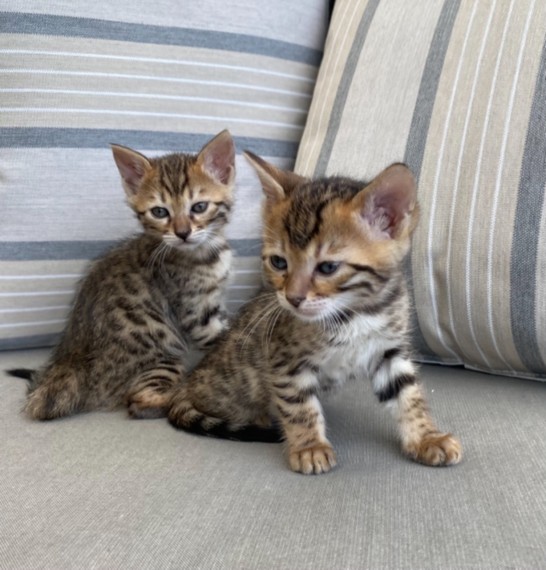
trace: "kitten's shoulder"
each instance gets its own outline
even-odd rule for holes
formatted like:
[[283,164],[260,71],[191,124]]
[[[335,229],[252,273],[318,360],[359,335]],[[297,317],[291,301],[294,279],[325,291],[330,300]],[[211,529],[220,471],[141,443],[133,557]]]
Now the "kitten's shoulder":
[[110,267],[135,263],[145,263],[157,245],[150,237],[143,233],[140,233],[120,240],[110,246],[101,254],[91,261],[89,271]]

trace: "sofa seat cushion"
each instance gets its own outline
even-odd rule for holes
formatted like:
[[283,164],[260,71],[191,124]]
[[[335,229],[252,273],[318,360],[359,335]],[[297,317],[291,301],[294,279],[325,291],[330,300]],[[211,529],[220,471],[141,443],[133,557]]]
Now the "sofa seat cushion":
[[[14,569],[43,568],[112,568],[264,570],[329,570],[335,568],[417,568],[425,570],[476,568],[491,570],[499,568],[537,569],[544,567],[546,515],[546,451],[544,403],[546,384],[491,376],[455,368],[424,366],[422,372],[429,400],[441,428],[460,435],[466,453],[460,465],[437,469],[416,464],[401,455],[391,415],[378,404],[367,381],[349,384],[323,402],[329,437],[337,451],[338,467],[324,476],[303,476],[290,471],[281,445],[217,440],[174,430],[165,420],[129,420],[125,411],[87,414],[52,422],[36,423],[19,414],[25,398],[25,381],[0,375],[0,509],[0,567]],[[46,359],[46,351],[11,351],[0,355],[0,369],[38,365]]]

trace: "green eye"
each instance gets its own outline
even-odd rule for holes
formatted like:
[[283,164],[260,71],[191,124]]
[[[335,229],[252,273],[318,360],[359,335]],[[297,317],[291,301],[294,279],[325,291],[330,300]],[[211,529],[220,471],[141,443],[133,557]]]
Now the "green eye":
[[270,257],[270,262],[272,266],[276,269],[280,271],[285,270],[287,267],[287,261],[283,258],[279,256],[275,255],[274,255]]
[[162,207],[153,207],[150,211],[152,212],[151,213],[154,217],[159,219],[163,219],[169,216],[169,212],[166,208]]
[[206,211],[208,207],[209,203],[207,202],[200,202],[193,204],[191,208],[191,212],[196,213],[202,213]]
[[327,261],[319,264],[316,268],[318,272],[324,275],[330,275],[336,272],[340,265],[340,263],[338,262]]

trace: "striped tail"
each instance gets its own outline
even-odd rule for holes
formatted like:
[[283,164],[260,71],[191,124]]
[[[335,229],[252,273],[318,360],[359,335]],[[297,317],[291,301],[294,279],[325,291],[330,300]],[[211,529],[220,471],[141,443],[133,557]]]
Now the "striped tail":
[[175,428],[196,434],[237,441],[255,442],[278,443],[283,440],[282,433],[276,426],[266,427],[255,425],[236,426],[223,419],[207,415],[197,410],[188,397],[185,389],[180,389],[174,398],[168,416],[169,423]]

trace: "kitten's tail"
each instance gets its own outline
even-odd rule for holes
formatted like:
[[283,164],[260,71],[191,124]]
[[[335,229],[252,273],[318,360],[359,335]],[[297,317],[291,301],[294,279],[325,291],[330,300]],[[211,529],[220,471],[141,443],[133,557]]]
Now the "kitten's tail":
[[173,398],[168,417],[169,423],[176,428],[196,434],[237,441],[278,443],[283,440],[281,431],[276,426],[267,427],[255,425],[234,425],[223,419],[207,415],[197,410],[188,397],[186,390],[182,389]]
[[6,373],[12,376],[24,379],[32,383],[33,383],[35,371],[36,370],[24,368],[14,369],[6,370]]

